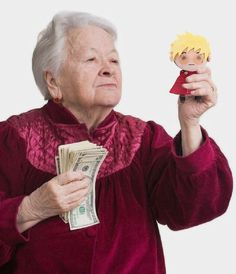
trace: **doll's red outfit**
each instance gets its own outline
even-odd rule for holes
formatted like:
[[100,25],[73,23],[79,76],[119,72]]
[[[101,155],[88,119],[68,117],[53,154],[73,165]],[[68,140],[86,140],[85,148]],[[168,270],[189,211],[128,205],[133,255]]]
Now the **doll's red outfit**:
[[170,91],[170,93],[182,95],[189,95],[191,92],[191,90],[187,89],[182,86],[185,82],[186,84],[186,78],[191,75],[198,73],[195,71],[191,71],[181,70],[180,73],[179,77],[176,80],[173,86]]

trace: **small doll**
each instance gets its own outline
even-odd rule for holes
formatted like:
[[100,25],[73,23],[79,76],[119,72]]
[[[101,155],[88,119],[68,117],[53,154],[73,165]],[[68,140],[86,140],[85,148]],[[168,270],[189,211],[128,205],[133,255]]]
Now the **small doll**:
[[178,35],[177,38],[171,45],[170,59],[175,62],[176,65],[181,69],[180,74],[170,91],[170,93],[182,95],[187,95],[191,94],[191,90],[186,89],[181,85],[186,82],[185,78],[197,72],[197,68],[198,69],[205,66],[208,61],[210,61],[210,49],[209,45],[207,41],[204,37],[187,32],[184,34]]

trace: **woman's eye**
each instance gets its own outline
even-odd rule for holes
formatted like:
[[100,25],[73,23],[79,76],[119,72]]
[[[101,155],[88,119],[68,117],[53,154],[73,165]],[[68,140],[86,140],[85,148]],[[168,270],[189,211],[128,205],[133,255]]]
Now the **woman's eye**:
[[202,60],[202,56],[201,55],[197,55],[197,60]]
[[95,61],[95,57],[90,57],[92,58],[89,58],[85,61],[90,62],[91,62]]
[[184,60],[186,59],[186,55],[181,55],[181,59]]
[[111,62],[117,64],[119,64],[119,60],[117,59],[112,59]]

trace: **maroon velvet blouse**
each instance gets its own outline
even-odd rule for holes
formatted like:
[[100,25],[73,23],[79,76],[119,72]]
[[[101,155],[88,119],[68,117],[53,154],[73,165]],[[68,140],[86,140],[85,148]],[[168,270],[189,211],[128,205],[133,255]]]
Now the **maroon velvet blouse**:
[[[137,274],[166,274],[161,241],[158,230],[157,222],[166,225],[173,230],[188,228],[211,220],[224,213],[227,208],[232,190],[232,176],[226,159],[214,141],[207,134],[203,129],[204,142],[198,150],[186,157],[181,157],[181,139],[179,133],[173,140],[162,127],[152,122],[145,122],[139,119],[112,111],[94,131],[89,134],[84,124],[80,124],[70,112],[61,106],[49,101],[45,106],[10,118],[0,124],[0,274],[7,274]],[[68,226],[57,216],[44,220],[21,235],[16,228],[16,216],[19,205],[24,197],[56,175],[54,158],[58,145],[87,140],[106,147],[109,153],[99,172],[96,183],[96,203],[100,224],[78,230],[70,231]]]

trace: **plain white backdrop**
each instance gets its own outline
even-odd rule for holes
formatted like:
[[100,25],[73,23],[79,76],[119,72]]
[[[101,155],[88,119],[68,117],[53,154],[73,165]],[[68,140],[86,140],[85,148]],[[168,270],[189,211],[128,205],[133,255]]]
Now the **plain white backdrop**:
[[[175,38],[177,34],[188,31],[205,36],[210,42],[212,49],[212,60],[209,64],[212,70],[213,78],[218,87],[219,93],[219,98],[217,106],[206,113],[200,122],[217,142],[227,157],[235,175],[236,149],[236,138],[234,118],[236,114],[235,66],[236,62],[235,52],[236,46],[235,29],[236,23],[235,10],[232,1],[225,0],[221,2],[200,0],[196,1],[160,1],[156,0],[136,1],[82,0],[18,1],[8,0],[0,3],[0,79],[1,83],[0,100],[0,120],[4,120],[11,115],[41,106],[45,103],[34,82],[31,67],[31,58],[37,35],[47,24],[55,13],[62,10],[72,10],[88,12],[107,18],[116,25],[118,32],[118,40],[117,47],[120,53],[123,76],[123,98],[116,110],[139,117],[145,120],[154,120],[164,126],[170,135],[174,136],[179,129],[177,114],[177,97],[168,93],[179,72],[178,68],[169,61],[169,50],[170,44]],[[168,274],[236,274],[235,257],[235,248],[236,242],[235,231],[236,227],[235,223],[236,203],[234,195],[228,210],[225,215],[209,223],[193,228],[177,232],[170,231],[167,227],[159,226],[161,233],[164,249]]]

